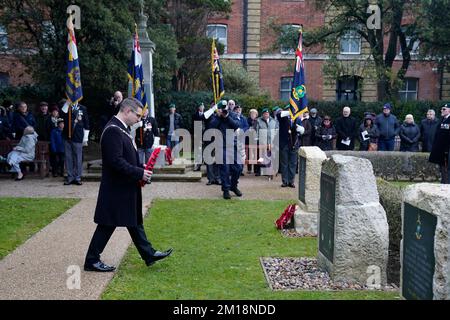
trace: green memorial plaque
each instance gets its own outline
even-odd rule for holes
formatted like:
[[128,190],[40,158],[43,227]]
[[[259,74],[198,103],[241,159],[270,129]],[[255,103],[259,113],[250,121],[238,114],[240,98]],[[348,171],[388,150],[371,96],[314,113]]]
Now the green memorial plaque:
[[425,211],[406,203],[404,205],[403,238],[402,284],[402,295],[405,299],[412,300],[429,300],[433,299],[433,279],[435,268],[434,243],[435,232],[437,223],[437,217]]
[[306,158],[301,156],[299,158],[299,200],[305,203],[305,196],[306,178]]
[[333,262],[334,258],[334,241],[335,219],[335,192],[336,182],[335,178],[323,173],[321,175],[320,198],[320,219],[319,250],[329,261]]

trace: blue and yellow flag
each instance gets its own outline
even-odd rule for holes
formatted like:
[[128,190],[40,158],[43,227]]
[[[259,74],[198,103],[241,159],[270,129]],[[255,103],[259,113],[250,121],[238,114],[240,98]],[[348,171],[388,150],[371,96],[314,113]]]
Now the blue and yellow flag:
[[224,88],[223,76],[222,69],[220,64],[219,57],[217,49],[215,45],[215,39],[213,39],[212,45],[211,56],[212,78],[214,101],[215,105],[225,93]]
[[71,105],[76,105],[83,97],[79,64],[77,49],[77,45],[71,16],[67,21],[68,33],[68,39],[67,44],[68,50],[67,71],[65,91],[68,102]]
[[296,57],[296,61],[294,73],[294,77],[292,86],[292,90],[290,96],[290,115],[293,122],[298,116],[309,110],[307,109],[308,102],[306,92],[304,69],[304,65],[302,45],[302,27],[299,30],[299,36],[298,45],[295,53]]
[[132,97],[138,99],[142,104],[144,108],[143,109],[142,115],[144,114],[148,107],[146,94],[144,88],[144,83],[142,62],[141,51],[137,30],[137,26],[135,24],[135,32],[134,36],[132,53],[128,67],[128,77],[132,84]]

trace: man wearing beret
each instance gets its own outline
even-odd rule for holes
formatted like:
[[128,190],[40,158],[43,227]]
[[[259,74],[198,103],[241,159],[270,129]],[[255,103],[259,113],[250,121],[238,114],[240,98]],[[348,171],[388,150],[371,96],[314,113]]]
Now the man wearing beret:
[[442,118],[436,131],[435,137],[429,159],[431,163],[439,164],[441,171],[441,184],[450,184],[450,169],[449,165],[450,161],[450,103],[447,103],[442,106],[441,110],[441,114]]

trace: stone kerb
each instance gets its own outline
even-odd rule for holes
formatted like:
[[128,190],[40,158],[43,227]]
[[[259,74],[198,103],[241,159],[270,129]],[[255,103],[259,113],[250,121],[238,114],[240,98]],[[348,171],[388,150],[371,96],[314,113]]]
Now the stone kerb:
[[330,159],[324,161],[322,168],[321,189],[318,218],[319,223],[318,232],[319,242],[318,262],[320,267],[326,270],[334,281],[346,281],[351,283],[370,284],[379,287],[384,286],[387,280],[386,276],[388,256],[389,235],[386,214],[379,201],[379,197],[371,163],[366,159],[336,155],[332,155]]
[[320,178],[322,163],[326,158],[325,154],[319,147],[301,147],[298,152],[299,162],[299,196],[299,205],[294,216],[295,228],[297,233],[302,236],[317,236],[317,219],[318,205],[320,193]]
[[400,255],[401,267],[400,284],[401,296],[406,299],[423,299],[446,300],[450,299],[450,267],[449,263],[450,249],[450,240],[449,236],[450,226],[450,185],[445,185],[426,183],[421,183],[408,186],[403,192],[402,215],[402,235]]

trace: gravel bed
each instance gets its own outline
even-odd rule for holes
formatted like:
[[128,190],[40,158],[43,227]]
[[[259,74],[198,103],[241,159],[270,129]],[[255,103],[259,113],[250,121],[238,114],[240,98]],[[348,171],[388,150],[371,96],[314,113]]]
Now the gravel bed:
[[[261,258],[261,262],[269,284],[273,290],[317,290],[324,291],[347,290],[375,290],[369,289],[366,285],[352,284],[345,282],[335,282],[331,280],[327,272],[323,271],[318,268],[317,259],[313,258],[300,258]],[[387,286],[382,290],[398,290],[393,286]]]

